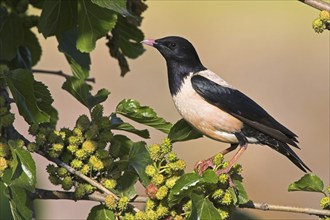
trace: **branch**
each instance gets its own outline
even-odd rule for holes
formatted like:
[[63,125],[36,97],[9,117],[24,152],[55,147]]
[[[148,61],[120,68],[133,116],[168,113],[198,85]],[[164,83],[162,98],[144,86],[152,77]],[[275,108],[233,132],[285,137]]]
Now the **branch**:
[[[87,182],[93,186],[94,186],[107,195],[111,195],[118,201],[120,198],[102,185],[96,181],[90,178],[78,171],[73,168],[67,164],[56,158],[52,158],[44,154],[43,152],[39,151],[37,153],[51,161],[55,163],[59,166],[66,168],[70,173],[79,177]],[[136,212],[140,211],[139,209],[134,206],[133,205],[132,209]]]
[[322,11],[323,10],[330,11],[330,4],[321,0],[297,0],[308,5],[314,8]]
[[240,205],[239,207],[242,208],[247,208],[260,210],[267,211],[277,211],[286,212],[301,213],[305,214],[314,215],[321,217],[330,216],[330,210],[324,210],[308,208],[294,207],[277,205],[273,205],[266,203],[256,203],[252,201],[249,201],[248,203]]
[[[62,199],[68,200],[72,200],[76,201],[76,199],[74,193],[75,192],[57,191],[48,190],[37,188],[36,188],[34,192],[30,195],[33,200],[38,199],[49,200],[49,199],[53,200]],[[87,200],[91,201],[104,202],[106,196],[105,195],[98,192],[94,192],[94,193],[87,195],[78,200]]]
[[[43,73],[57,75],[62,76],[67,79],[68,77],[69,79],[70,75],[65,73],[64,72],[60,70],[61,71],[42,70],[38,69],[32,69],[32,72],[35,73]],[[95,83],[95,78],[88,78],[85,80],[91,82]]]

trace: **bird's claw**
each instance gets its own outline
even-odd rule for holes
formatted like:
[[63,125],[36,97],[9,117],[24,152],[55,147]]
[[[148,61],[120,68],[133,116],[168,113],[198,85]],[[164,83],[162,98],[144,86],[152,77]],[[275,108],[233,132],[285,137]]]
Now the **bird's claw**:
[[198,175],[202,175],[204,171],[208,169],[209,167],[213,168],[214,166],[213,162],[213,158],[210,158],[206,160],[201,160],[196,163],[194,167],[194,170],[200,174]]

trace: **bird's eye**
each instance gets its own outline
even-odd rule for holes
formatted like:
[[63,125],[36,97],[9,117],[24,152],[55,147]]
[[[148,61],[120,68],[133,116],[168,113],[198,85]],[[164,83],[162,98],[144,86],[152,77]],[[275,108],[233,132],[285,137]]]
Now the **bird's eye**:
[[176,47],[176,43],[174,42],[172,42],[168,45],[172,48],[175,48]]

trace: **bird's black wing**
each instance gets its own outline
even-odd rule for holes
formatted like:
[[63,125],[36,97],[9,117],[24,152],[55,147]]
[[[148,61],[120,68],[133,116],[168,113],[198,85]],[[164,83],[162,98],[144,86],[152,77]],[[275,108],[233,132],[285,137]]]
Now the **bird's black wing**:
[[201,75],[194,75],[191,79],[192,86],[196,92],[208,102],[216,106],[222,110],[230,114],[250,126],[278,140],[296,147],[299,148],[295,142],[297,142],[296,135],[277,121],[264,110],[264,109],[251,99],[239,91],[225,86],[220,85],[205,77]]

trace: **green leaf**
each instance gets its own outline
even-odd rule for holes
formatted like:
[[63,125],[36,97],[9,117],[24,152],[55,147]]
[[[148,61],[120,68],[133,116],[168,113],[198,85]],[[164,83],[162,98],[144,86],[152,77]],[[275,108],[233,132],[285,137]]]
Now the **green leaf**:
[[121,197],[126,196],[130,199],[133,199],[137,194],[137,192],[135,188],[135,185],[139,178],[135,172],[131,172],[131,170],[129,169],[125,171],[125,172],[117,181],[117,185],[116,189],[117,193],[115,193]]
[[29,70],[21,69],[17,69],[12,71],[5,74],[5,78],[19,111],[19,112],[29,124],[36,123],[50,122],[50,116],[39,107],[35,94],[35,87],[34,89],[35,82],[32,74]]
[[44,37],[47,37],[60,34],[63,32],[72,28],[76,25],[77,21],[77,0],[55,0],[57,1],[51,0],[45,0],[42,9],[41,15],[38,24],[38,31],[43,34]]
[[185,141],[199,138],[203,136],[203,135],[196,130],[188,123],[183,119],[181,119],[175,123],[170,130],[169,135],[168,133],[168,138],[171,139],[172,143],[181,141]]
[[218,176],[217,175],[213,170],[210,169],[206,170],[205,173],[204,171],[202,175],[202,179],[205,183],[216,184],[217,184],[218,180]]
[[191,197],[192,201],[192,212],[189,219],[192,220],[196,220],[213,219],[217,219],[221,220],[222,219],[218,211],[211,201],[206,197],[204,195],[200,195],[195,193],[192,193]]
[[128,157],[130,151],[133,145],[133,141],[130,140],[127,136],[121,135],[115,135],[111,140],[111,146],[109,151],[112,157],[113,156],[115,158],[119,157],[119,158],[123,159],[125,156]]
[[78,0],[78,37],[76,47],[82,52],[88,52],[92,51],[95,47],[96,41],[100,38],[104,36],[113,29],[116,23],[117,19],[117,14],[113,11],[101,7],[93,3],[89,0]]
[[52,106],[53,101],[54,101],[49,90],[48,91],[48,87],[41,82],[37,81],[34,81],[34,94],[36,98],[38,107],[44,112],[48,114],[51,118],[50,122],[55,125],[58,119],[58,113],[56,109]]
[[127,11],[126,6],[126,0],[118,0],[114,1],[104,0],[92,0],[93,3],[98,5],[104,8],[106,8],[114,11],[124,16],[128,16],[131,14]]
[[121,118],[117,117],[116,114],[112,114],[111,117],[111,127],[109,128],[117,130],[121,130],[133,133],[141,137],[146,138],[150,138],[150,134],[149,134],[148,130],[144,129],[145,130],[139,130],[132,126],[131,124],[123,122]]
[[87,218],[87,220],[114,220],[116,219],[115,215],[112,211],[105,207],[105,205],[97,205],[92,208]]
[[12,181],[9,186],[16,186],[24,188],[27,190],[32,191],[35,189],[36,179],[36,166],[34,161],[30,153],[22,148],[16,148],[10,151],[16,155],[17,155],[18,164],[12,177]]
[[22,43],[24,39],[24,31],[22,19],[15,13],[11,13],[11,14],[6,16],[6,13],[4,11],[3,21],[1,21],[0,32],[0,60],[6,61],[10,61],[16,57],[17,51],[19,47]]
[[202,179],[197,173],[186,173],[188,174],[183,174],[176,182],[174,186],[171,190],[169,194],[168,199],[169,205],[170,207],[180,202],[183,198],[188,197],[189,197],[192,191],[196,189],[203,180]]
[[[64,32],[60,35],[57,38],[59,43],[58,47],[59,51],[60,51],[66,54],[70,59],[68,59],[72,69],[74,73],[77,78],[87,78],[89,74],[88,73],[89,69],[90,71],[90,66],[91,62],[89,53],[84,53],[79,51],[76,47],[76,45],[78,37],[78,32],[77,28],[75,28],[68,31]],[[83,77],[78,76],[81,71],[83,73]],[[86,72],[82,71],[85,70]]]
[[9,219],[13,219],[12,213],[11,212],[9,200],[5,195],[6,195],[5,192],[6,188],[7,188],[1,180],[0,183],[0,204],[1,206],[0,219],[4,219],[5,220]]
[[158,117],[157,115],[152,108],[145,106],[141,106],[140,103],[132,99],[124,99],[118,104],[116,108],[116,112],[130,119],[139,123],[147,125],[159,130],[165,133],[168,133],[172,125],[171,123],[166,121],[162,118]]
[[290,184],[288,190],[289,192],[293,191],[297,191],[316,192],[320,192],[322,193],[324,188],[324,184],[322,180],[319,177],[314,174],[308,173],[309,174],[305,174],[302,178],[295,182]]
[[91,88],[84,80],[85,79],[80,79],[75,77],[71,77],[66,80],[62,86],[63,89],[67,91],[72,95],[80,102],[88,108],[91,109],[96,105],[101,103],[107,99],[109,94],[110,94],[106,89],[102,89],[97,92],[98,93],[93,96],[90,92]]
[[137,142],[135,143],[134,143],[130,150],[129,155],[129,160],[128,158],[129,166],[131,167],[135,170],[139,177],[142,184],[146,187],[150,182],[150,180],[145,171],[146,166],[152,164],[152,160],[151,159],[148,151],[146,147],[146,143],[144,142]]
[[235,188],[235,193],[237,197],[237,200],[238,204],[244,204],[248,202],[249,201],[247,193],[245,190],[243,185],[242,182],[236,179],[233,179],[233,183],[234,183],[236,190]]
[[28,192],[23,188],[16,186],[11,186],[6,188],[6,195],[9,199],[12,212],[13,215],[15,220],[21,220],[32,219],[32,201],[28,196]]
[[33,66],[37,64],[40,59],[42,52],[42,50],[37,37],[35,35],[30,29],[25,29],[24,36],[24,40],[22,44],[23,45],[28,48],[31,58],[31,66]]
[[121,76],[124,76],[129,70],[129,66],[126,57],[132,58],[136,58],[142,54],[145,50],[140,42],[144,39],[144,35],[142,31],[136,26],[129,22],[128,18],[124,18],[120,16],[117,23],[115,28],[111,31],[112,36],[108,38],[107,46],[108,46],[110,51],[110,55],[118,60],[121,71]]

